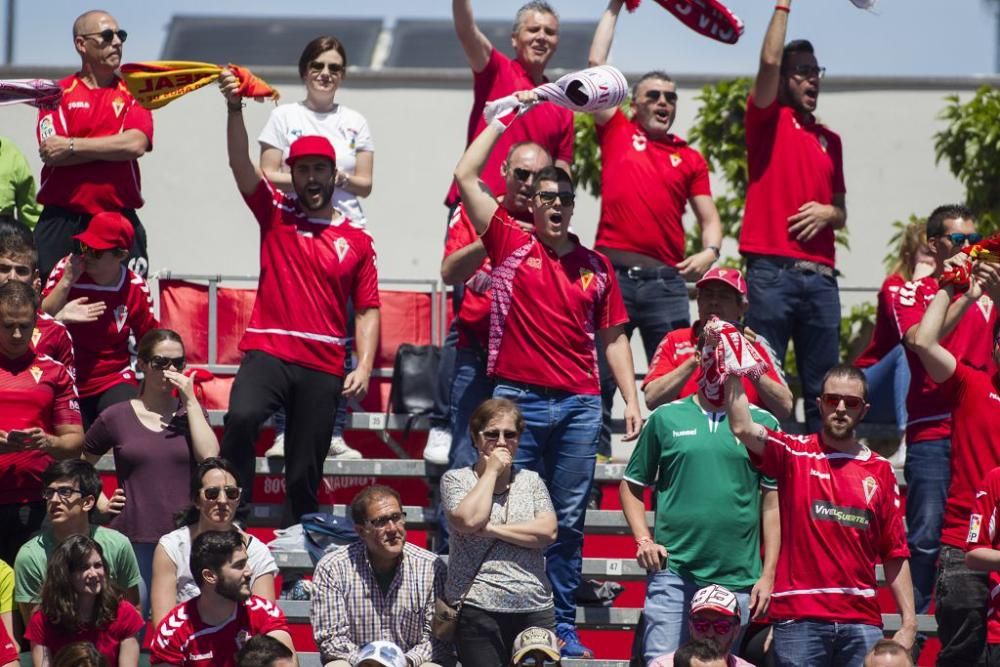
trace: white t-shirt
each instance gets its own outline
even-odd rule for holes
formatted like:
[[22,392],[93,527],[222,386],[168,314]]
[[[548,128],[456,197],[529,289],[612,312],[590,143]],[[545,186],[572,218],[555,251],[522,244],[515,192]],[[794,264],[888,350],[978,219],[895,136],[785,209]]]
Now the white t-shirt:
[[[338,169],[351,175],[355,174],[357,153],[365,151],[374,152],[374,146],[367,122],[361,114],[341,104],[337,104],[332,112],[318,113],[309,109],[301,102],[276,107],[258,138],[258,143],[282,149],[282,161],[287,157],[291,143],[301,136],[320,135],[331,141],[336,153],[336,165]],[[358,225],[366,225],[366,220],[359,199],[353,194],[341,188],[336,188],[333,199],[334,207]],[[287,166],[282,162],[282,170],[287,171]]]
[[[200,595],[200,590],[193,578],[190,567],[190,558],[192,542],[190,528],[182,527],[171,532],[160,538],[159,543],[176,567],[177,573],[177,604],[183,603]],[[251,587],[261,575],[276,574],[280,571],[267,546],[260,540],[248,535],[248,560],[251,570]]]

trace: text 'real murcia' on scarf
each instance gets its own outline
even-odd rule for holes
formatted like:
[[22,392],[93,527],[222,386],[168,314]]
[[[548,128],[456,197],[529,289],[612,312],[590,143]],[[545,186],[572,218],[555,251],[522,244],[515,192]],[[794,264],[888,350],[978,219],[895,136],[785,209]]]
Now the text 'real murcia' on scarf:
[[746,339],[737,327],[731,323],[714,316],[704,325],[704,344],[700,352],[701,372],[698,382],[700,388],[709,402],[716,406],[723,405],[723,384],[726,378],[731,375],[756,380],[769,370],[769,365]]
[[143,107],[151,110],[159,108],[184,95],[216,81],[224,68],[230,69],[240,82],[239,95],[259,100],[269,99],[276,101],[279,97],[279,93],[267,83],[252,73],[249,69],[232,64],[221,66],[209,63],[186,61],[149,61],[121,65],[120,73],[130,92]]

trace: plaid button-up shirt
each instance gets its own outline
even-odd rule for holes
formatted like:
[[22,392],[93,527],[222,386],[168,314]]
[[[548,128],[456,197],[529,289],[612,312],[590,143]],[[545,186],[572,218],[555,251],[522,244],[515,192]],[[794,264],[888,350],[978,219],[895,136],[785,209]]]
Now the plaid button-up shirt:
[[368,643],[379,640],[392,642],[404,651],[410,667],[416,667],[427,662],[440,663],[452,655],[452,646],[432,638],[431,629],[435,597],[443,597],[443,588],[446,577],[446,566],[440,558],[426,550],[408,543],[404,545],[402,558],[387,592],[383,595],[376,581],[364,542],[358,541],[327,554],[318,563],[314,573],[311,612],[314,637],[324,663],[333,660],[345,660],[354,665],[360,649]]

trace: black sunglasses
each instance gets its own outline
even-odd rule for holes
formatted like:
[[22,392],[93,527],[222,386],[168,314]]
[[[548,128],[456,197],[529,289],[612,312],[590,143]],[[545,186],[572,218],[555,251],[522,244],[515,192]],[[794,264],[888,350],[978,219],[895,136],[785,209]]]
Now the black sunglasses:
[[345,70],[344,65],[337,63],[324,63],[317,61],[313,61],[309,63],[309,69],[316,74],[321,73],[325,70],[330,72],[331,74],[336,75],[343,74]]
[[555,204],[557,198],[563,206],[573,206],[575,201],[575,193],[568,191],[562,191],[558,192],[550,191],[538,191],[535,194],[543,204],[547,206]]
[[173,366],[177,371],[181,371],[185,368],[186,362],[185,356],[175,357],[167,357],[158,355],[154,355],[147,360],[151,368],[161,371],[165,370],[171,366]]
[[242,489],[240,487],[232,486],[227,486],[223,487],[207,487],[202,489],[202,492],[206,500],[213,501],[217,500],[222,492],[224,492],[226,499],[233,501],[239,499],[242,493]]
[[486,442],[495,443],[499,441],[501,434],[503,435],[505,441],[515,441],[519,439],[519,435],[518,431],[508,430],[491,429],[491,430],[480,431],[480,433]]
[[98,36],[101,38],[101,43],[108,44],[112,42],[114,37],[117,36],[122,44],[127,40],[128,32],[120,29],[116,31],[109,28],[98,32],[80,34],[79,36],[84,38]]
[[526,182],[530,179],[532,179],[536,176],[536,172],[527,169],[521,168],[513,168],[512,171],[516,179],[521,182]]
[[837,408],[842,400],[846,408],[851,409],[857,409],[863,407],[865,403],[864,399],[857,396],[836,394],[830,393],[826,393],[821,396],[821,400],[828,406],[832,408]]
[[668,104],[672,105],[676,105],[678,97],[677,93],[672,91],[650,90],[645,93],[645,98],[647,101],[655,103],[659,101],[661,95]]
[[94,249],[83,243],[80,243],[80,250],[82,255],[96,260],[102,258],[107,253],[112,252],[116,249]]

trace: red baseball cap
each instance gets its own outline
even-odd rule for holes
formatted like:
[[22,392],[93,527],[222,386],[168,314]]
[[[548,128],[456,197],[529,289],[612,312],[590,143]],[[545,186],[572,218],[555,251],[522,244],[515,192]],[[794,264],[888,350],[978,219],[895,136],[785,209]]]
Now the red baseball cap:
[[747,296],[747,289],[746,282],[741,272],[737,269],[716,267],[708,271],[701,279],[696,282],[696,287],[701,287],[705,284],[712,281],[722,282],[737,290],[743,298]]
[[73,236],[74,239],[87,246],[96,250],[131,249],[134,239],[134,229],[132,223],[125,216],[118,212],[107,211],[98,213],[92,217],[85,231]]
[[295,162],[300,158],[308,156],[316,156],[326,158],[330,160],[336,165],[336,156],[335,151],[331,143],[327,138],[317,135],[307,135],[297,139],[291,144],[289,154],[285,161],[289,166],[293,166]]

